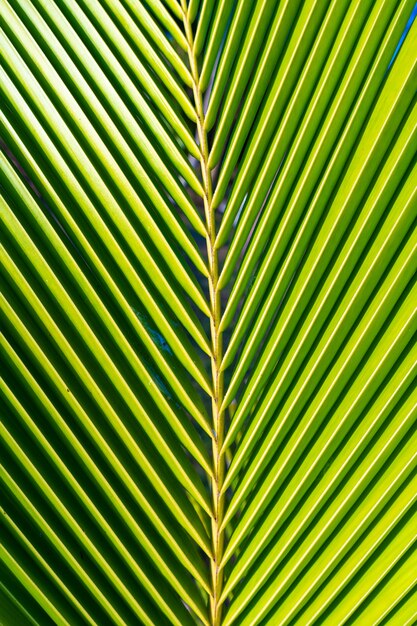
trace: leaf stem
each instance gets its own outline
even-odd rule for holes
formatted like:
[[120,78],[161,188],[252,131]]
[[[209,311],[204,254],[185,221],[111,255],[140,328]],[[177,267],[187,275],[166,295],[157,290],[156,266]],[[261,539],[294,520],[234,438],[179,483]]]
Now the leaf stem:
[[211,360],[213,389],[212,398],[212,418],[213,436],[212,443],[213,465],[212,492],[213,504],[212,527],[212,541],[213,555],[211,561],[212,593],[210,600],[210,626],[219,626],[221,622],[222,606],[219,601],[222,594],[223,576],[223,571],[219,566],[222,559],[224,544],[224,533],[221,529],[224,512],[224,504],[225,498],[222,491],[225,469],[225,456],[221,451],[224,439],[224,414],[221,410],[224,388],[224,376],[220,369],[223,351],[222,340],[222,334],[220,330],[221,312],[221,295],[218,286],[219,271],[218,266],[218,254],[215,246],[216,234],[216,220],[215,211],[212,205],[212,174],[208,164],[209,153],[203,103],[203,96],[199,84],[199,74],[197,61],[194,51],[194,41],[191,24],[188,15],[186,0],[182,0],[183,19],[188,48],[189,61],[193,82],[194,101],[197,115],[197,129],[200,146],[200,159],[201,171],[204,188],[204,206],[207,232],[206,240],[209,270],[209,283],[211,318],[210,316],[212,352]]

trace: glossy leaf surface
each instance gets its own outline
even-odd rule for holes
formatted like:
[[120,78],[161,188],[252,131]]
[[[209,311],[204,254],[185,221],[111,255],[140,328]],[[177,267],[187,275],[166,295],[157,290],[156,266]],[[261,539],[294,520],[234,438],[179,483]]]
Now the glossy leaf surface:
[[416,334],[417,196],[417,25],[413,0],[252,0],[0,0],[1,91],[2,355],[0,623],[6,626],[91,625],[262,626],[338,624],[410,626],[417,620],[417,456]]

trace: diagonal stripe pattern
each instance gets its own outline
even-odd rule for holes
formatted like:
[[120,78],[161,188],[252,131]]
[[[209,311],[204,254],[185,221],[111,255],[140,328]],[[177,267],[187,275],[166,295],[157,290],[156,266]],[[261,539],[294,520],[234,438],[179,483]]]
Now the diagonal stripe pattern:
[[417,25],[413,0],[267,0],[1,0],[1,217],[2,299],[0,623],[7,625],[229,626],[343,624],[410,626],[417,620],[416,300]]

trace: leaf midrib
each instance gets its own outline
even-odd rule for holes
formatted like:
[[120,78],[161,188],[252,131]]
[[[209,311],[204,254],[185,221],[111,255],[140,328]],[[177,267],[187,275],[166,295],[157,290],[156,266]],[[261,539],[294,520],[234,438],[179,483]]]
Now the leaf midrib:
[[213,474],[211,478],[212,502],[213,506],[211,526],[212,555],[210,559],[212,586],[210,601],[210,626],[220,626],[222,611],[221,599],[223,583],[223,568],[219,567],[222,560],[224,545],[224,531],[222,527],[224,513],[225,495],[222,489],[225,471],[225,458],[222,450],[224,438],[224,412],[222,408],[223,401],[224,375],[220,368],[223,356],[222,333],[220,329],[221,315],[221,293],[218,284],[219,275],[218,260],[218,253],[215,243],[217,234],[216,227],[215,210],[213,204],[212,173],[209,164],[209,152],[202,91],[200,87],[200,77],[195,50],[195,44],[186,0],[181,0],[184,29],[187,41],[189,64],[193,82],[193,92],[197,121],[197,131],[200,149],[200,165],[204,191],[203,197],[206,227],[206,245],[208,265],[208,284],[210,296],[210,314],[212,389],[212,448]]

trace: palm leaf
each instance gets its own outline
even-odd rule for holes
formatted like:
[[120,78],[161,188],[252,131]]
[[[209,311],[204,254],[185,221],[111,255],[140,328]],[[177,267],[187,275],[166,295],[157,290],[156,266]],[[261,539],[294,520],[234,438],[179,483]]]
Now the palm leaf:
[[412,624],[416,618],[416,296],[416,67],[417,31],[413,1],[223,0],[1,0],[2,50],[1,168],[3,357],[1,450],[2,518],[0,617],[3,624],[177,625]]

